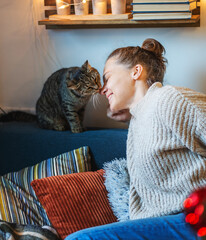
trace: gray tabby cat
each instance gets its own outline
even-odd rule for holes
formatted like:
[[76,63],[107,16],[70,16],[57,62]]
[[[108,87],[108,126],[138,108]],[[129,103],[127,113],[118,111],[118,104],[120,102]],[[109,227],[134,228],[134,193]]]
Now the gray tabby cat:
[[78,133],[83,131],[83,127],[82,124],[86,105],[93,94],[99,93],[101,87],[100,76],[99,72],[94,68],[86,61],[81,67],[76,67],[64,68],[57,71],[50,76],[47,80],[44,85],[40,96],[36,104],[36,116],[32,114],[20,111],[12,111],[8,113],[4,113],[0,115],[0,122],[17,121],[24,121],[28,122],[37,121],[40,127],[46,129],[51,129],[60,131],[72,129],[70,130],[74,133]]
[[83,127],[82,124],[86,105],[93,94],[99,93],[99,89],[101,88],[100,76],[98,71],[94,68],[86,61],[81,67],[76,67],[64,68],[57,71],[50,76],[45,83],[40,97],[39,98],[36,105],[36,112],[39,125],[42,128],[48,129],[52,129],[60,131],[71,129],[72,133],[78,133],[83,131]]

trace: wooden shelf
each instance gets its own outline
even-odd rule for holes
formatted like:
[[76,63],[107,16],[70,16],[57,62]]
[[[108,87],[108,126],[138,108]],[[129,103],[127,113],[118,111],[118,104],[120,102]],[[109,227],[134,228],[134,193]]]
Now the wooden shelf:
[[45,25],[47,30],[48,29],[71,29],[98,28],[137,28],[168,27],[199,27],[200,25],[200,16],[198,15],[193,15],[191,19],[171,20],[151,20],[147,21],[143,20],[139,21],[135,21],[130,19],[122,20],[53,20],[45,19],[38,22],[39,25]]
[[[162,20],[134,21],[130,19],[122,19],[117,20],[113,19],[108,20],[99,20],[95,19],[87,20],[80,19],[76,20],[77,19],[69,20],[56,20],[48,19],[50,16],[55,14],[58,12],[55,10],[51,10],[45,9],[45,16],[47,19],[42,20],[37,23],[40,25],[45,25],[46,29],[76,29],[99,28],[146,28],[179,27],[200,27],[200,0],[197,0],[198,6],[196,9],[192,11],[193,15],[191,19],[171,20]],[[45,8],[50,7],[56,7],[56,0],[44,0]],[[133,0],[126,0],[126,13],[131,13],[132,9],[132,5],[131,4]],[[107,13],[111,15],[111,6],[110,1],[108,1],[107,8]],[[92,1],[89,1],[89,14],[92,14]],[[74,14],[74,6],[71,6],[71,14]]]

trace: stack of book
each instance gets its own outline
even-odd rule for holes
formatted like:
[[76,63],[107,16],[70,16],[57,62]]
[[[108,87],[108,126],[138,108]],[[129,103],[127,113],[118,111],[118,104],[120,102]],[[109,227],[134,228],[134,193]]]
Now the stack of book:
[[132,4],[133,8],[132,14],[133,16],[133,20],[159,20],[178,19],[190,19],[192,16],[192,10],[194,10],[197,6],[197,1],[195,0],[133,0]]

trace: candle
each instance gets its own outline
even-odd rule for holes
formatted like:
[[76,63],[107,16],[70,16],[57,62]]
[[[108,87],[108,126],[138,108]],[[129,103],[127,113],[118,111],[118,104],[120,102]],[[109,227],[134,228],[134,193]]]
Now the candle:
[[126,0],[111,0],[111,4],[112,14],[124,14],[126,11]]
[[70,6],[69,4],[71,0],[63,0],[65,1],[61,0],[56,0],[57,14],[60,15],[66,15],[70,14]]
[[89,6],[88,1],[84,0],[86,1],[78,0],[74,0],[75,14],[76,15],[87,15],[89,11]]
[[107,13],[107,0],[93,0],[93,13],[94,15],[105,14]]

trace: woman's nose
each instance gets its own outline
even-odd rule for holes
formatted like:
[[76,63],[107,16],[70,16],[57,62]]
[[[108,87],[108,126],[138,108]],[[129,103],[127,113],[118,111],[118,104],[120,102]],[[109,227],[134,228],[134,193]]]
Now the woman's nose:
[[105,85],[101,88],[100,88],[99,92],[101,95],[105,95],[107,90],[105,86]]

